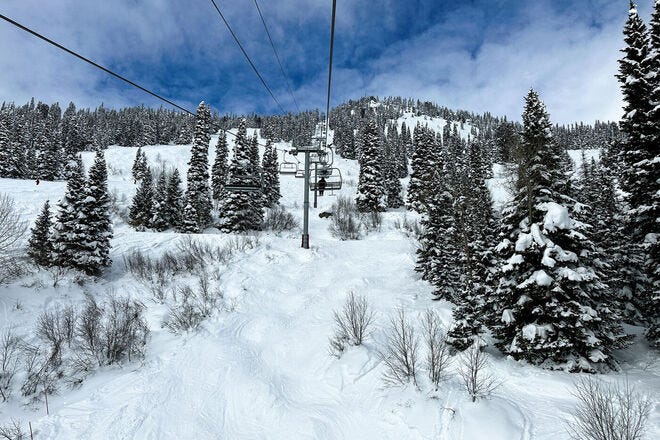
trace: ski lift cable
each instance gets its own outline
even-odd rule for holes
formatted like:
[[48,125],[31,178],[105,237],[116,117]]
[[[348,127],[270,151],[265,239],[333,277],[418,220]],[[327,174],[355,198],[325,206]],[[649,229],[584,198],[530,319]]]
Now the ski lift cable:
[[215,0],[210,0],[214,7],[235,41],[246,59],[272,98],[276,103],[284,115],[286,112],[256,67],[245,50],[243,46],[236,35],[218,6]]
[[331,25],[330,44],[329,59],[328,78],[327,95],[326,110],[326,119],[325,123],[326,127],[325,134],[325,142],[327,146],[329,128],[329,118],[330,104],[331,88],[332,70],[333,60],[334,38],[335,32],[336,10],[336,0],[333,0],[332,11]]
[[286,82],[289,93],[293,100],[297,110],[300,114],[300,108],[293,92],[289,78],[284,69],[282,64],[277,50],[263,15],[260,7],[257,0],[254,0],[254,3],[259,15],[269,40],[271,46],[279,66],[281,72]]
[[[187,114],[194,117],[196,114],[188,109],[164,97],[105,67],[66,47],[14,20],[0,13],[0,18],[20,29],[42,40],[73,56],[95,67],[120,80],[126,83]],[[217,129],[235,138],[239,137],[228,129],[217,126]],[[285,152],[288,150],[274,147],[276,151]],[[266,144],[258,143],[259,146],[265,147]]]

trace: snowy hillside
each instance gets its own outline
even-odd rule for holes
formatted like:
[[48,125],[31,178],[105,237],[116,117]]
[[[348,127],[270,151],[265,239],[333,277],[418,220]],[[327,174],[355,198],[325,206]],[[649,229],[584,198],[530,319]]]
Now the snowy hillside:
[[[144,360],[102,369],[90,375],[79,387],[60,386],[57,394],[49,397],[49,416],[42,400],[25,405],[18,393],[0,407],[0,426],[14,419],[26,429],[30,421],[36,439],[350,439],[509,440],[518,439],[567,440],[566,426],[576,404],[570,390],[577,375],[546,370],[507,359],[490,347],[491,371],[501,385],[490,399],[471,403],[456,373],[458,359],[451,359],[452,374],[436,393],[420,374],[420,389],[386,387],[382,379],[384,368],[379,356],[389,318],[401,307],[422,333],[418,318],[428,307],[438,311],[446,327],[451,324],[451,303],[432,301],[432,287],[414,271],[416,243],[394,224],[417,216],[402,209],[385,212],[382,228],[356,241],[338,241],[328,232],[329,220],[317,216],[330,208],[336,197],[323,196],[310,216],[311,250],[300,249],[300,232],[256,233],[246,248],[236,252],[226,264],[212,264],[211,286],[223,294],[222,306],[195,331],[176,335],[162,325],[169,308],[155,299],[148,283],[135,278],[124,266],[124,256],[136,248],[154,257],[176,249],[185,235],[168,232],[136,232],[116,215],[111,254],[114,262],[110,275],[96,282],[77,283],[69,277],[55,287],[47,271],[35,272],[11,284],[0,286],[0,331],[11,328],[30,339],[39,313],[70,304],[80,304],[88,292],[102,297],[112,291],[143,301],[151,333]],[[363,346],[352,347],[339,359],[328,354],[328,340],[333,330],[333,310],[339,310],[350,292],[365,296],[375,312],[374,330]],[[660,408],[657,403],[660,386],[660,365],[654,355],[635,345],[626,351],[622,373],[602,376],[604,381],[621,383],[626,380],[652,395],[656,403],[650,418],[648,438],[660,438]],[[0,192],[13,196],[23,217],[32,224],[45,199],[54,204],[64,193],[65,183],[0,179]],[[120,210],[128,207],[136,188],[130,173],[136,148],[112,147],[106,151],[110,192],[115,194]],[[151,167],[176,167],[185,176],[190,146],[144,146]],[[281,174],[282,205],[302,219],[303,180]],[[345,183],[341,193],[353,198],[358,177],[357,162],[334,157]],[[506,186],[500,166],[488,184],[498,205],[506,200]],[[195,238],[221,247],[237,237],[210,229]],[[447,121],[406,115],[397,122],[413,127],[418,121],[440,131]],[[168,281],[167,289],[196,282],[195,276],[179,274]],[[94,156],[84,153],[85,165],[88,169]],[[471,128],[467,123],[460,133],[466,137]]]

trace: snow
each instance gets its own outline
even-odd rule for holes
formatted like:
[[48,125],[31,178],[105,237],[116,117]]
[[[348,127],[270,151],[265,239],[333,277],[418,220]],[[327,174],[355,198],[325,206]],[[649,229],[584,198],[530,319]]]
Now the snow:
[[547,231],[554,232],[557,228],[562,229],[570,229],[574,227],[574,224],[566,207],[554,202],[547,202],[539,205],[539,209],[546,211],[544,218],[544,229]]
[[[388,318],[401,306],[413,321],[429,306],[437,310],[446,326],[451,325],[451,303],[433,301],[432,288],[414,272],[416,244],[392,225],[406,215],[403,209],[385,213],[382,231],[370,233],[361,241],[338,241],[328,231],[329,220],[319,219],[317,214],[330,208],[334,197],[320,197],[319,207],[310,211],[311,250],[301,250],[299,233],[259,233],[260,245],[237,256],[230,264],[219,266],[214,286],[224,293],[226,306],[189,334],[176,335],[161,326],[168,307],[154,301],[147,286],[133,278],[123,267],[122,256],[136,247],[153,256],[176,248],[182,235],[171,232],[137,232],[116,218],[112,252],[114,264],[109,274],[101,280],[80,285],[68,276],[54,289],[50,275],[43,271],[0,287],[0,331],[13,327],[21,335],[30,335],[40,312],[69,304],[80,304],[86,292],[101,296],[113,290],[144,302],[151,334],[144,360],[103,369],[92,374],[78,388],[61,387],[57,395],[49,396],[50,415],[46,415],[42,402],[25,405],[16,394],[9,403],[0,403],[0,426],[15,418],[26,429],[29,421],[37,439],[336,439],[494,439],[568,440],[564,427],[573,412],[575,399],[569,392],[576,376],[512,361],[490,348],[493,374],[505,382],[491,399],[471,403],[455,373],[436,393],[429,393],[421,372],[419,391],[411,387],[385,388],[381,379],[383,368],[378,355]],[[333,310],[339,309],[350,291],[365,296],[376,313],[374,331],[362,347],[350,347],[339,360],[327,354],[327,342],[333,327]],[[40,182],[0,179],[0,191],[12,195],[23,218],[32,223],[47,198],[54,205],[64,192],[65,182]],[[654,394],[660,389],[660,366],[639,341],[622,364],[625,374],[608,374],[607,380],[621,382],[625,379]],[[136,187],[131,176],[135,148],[111,147],[106,153],[109,169],[109,189],[117,195],[120,207],[128,207]],[[149,146],[143,148],[151,166],[177,167],[185,177],[190,146]],[[281,175],[283,205],[301,219],[302,179]],[[335,157],[335,165],[342,170],[345,186],[341,193],[354,196],[358,170],[356,163]],[[220,245],[234,238],[210,229],[196,238]],[[649,422],[649,438],[660,438],[660,412],[654,411]],[[545,283],[549,277],[542,270],[534,276],[534,282]],[[92,152],[82,155],[88,170],[93,158]],[[512,311],[504,311],[502,321],[514,320]],[[177,277],[172,283],[184,283],[190,280]],[[280,142],[276,147],[282,149],[289,146]]]

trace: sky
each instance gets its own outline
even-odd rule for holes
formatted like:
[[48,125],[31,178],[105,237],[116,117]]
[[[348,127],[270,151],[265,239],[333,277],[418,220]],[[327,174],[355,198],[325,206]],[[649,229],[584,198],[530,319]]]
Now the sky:
[[[520,120],[524,95],[531,86],[541,94],[554,123],[618,119],[622,116],[620,90],[615,75],[623,41],[622,30],[627,16],[629,0],[338,0],[331,106],[365,96],[401,96],[432,101],[445,106]],[[249,66],[209,0],[0,0],[1,13],[193,111],[202,99],[220,113],[282,113]],[[162,103],[16,28],[0,20],[0,101],[26,102],[32,97],[45,102],[75,103],[80,107],[143,105],[157,107]],[[258,0],[301,109],[325,109],[331,10],[331,0]],[[215,0],[285,111],[297,110],[276,61],[253,0]],[[638,0],[640,14],[647,21],[653,0]]]

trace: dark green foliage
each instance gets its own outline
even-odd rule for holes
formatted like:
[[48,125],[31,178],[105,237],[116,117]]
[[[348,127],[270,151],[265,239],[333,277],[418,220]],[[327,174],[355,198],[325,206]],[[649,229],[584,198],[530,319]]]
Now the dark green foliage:
[[268,207],[278,204],[281,197],[280,191],[279,170],[277,152],[270,140],[268,140],[265,149],[262,160],[263,184],[263,189],[264,205]]
[[191,219],[185,218],[185,215],[194,211],[192,210],[184,210],[184,221],[186,224],[196,222],[200,231],[210,225],[212,219],[211,215],[212,207],[211,196],[209,184],[209,171],[208,152],[210,137],[209,129],[210,117],[210,110],[203,102],[198,106],[195,129],[195,133],[187,177],[187,189],[186,196],[187,202],[192,204],[197,217],[196,219]]
[[87,237],[82,243],[83,247],[80,264],[84,264],[86,273],[96,275],[111,264],[110,254],[110,241],[113,235],[109,209],[110,205],[107,183],[107,169],[103,151],[97,151],[94,162],[89,171],[89,176],[87,181],[86,196],[83,207],[86,221]]
[[153,216],[153,201],[154,197],[153,190],[153,183],[151,171],[148,168],[142,175],[142,179],[134,197],[129,212],[130,224],[139,230],[143,230],[147,228],[151,227],[151,220]]
[[34,226],[31,230],[27,253],[32,258],[35,263],[44,266],[50,266],[52,263],[52,244],[50,240],[50,236],[52,223],[49,201],[46,201],[39,216],[37,218]]
[[366,125],[363,134],[363,141],[359,159],[360,169],[356,200],[356,204],[359,211],[364,212],[373,212],[384,211],[386,206],[386,193],[383,169],[382,168],[382,140],[374,121],[369,121]]
[[178,169],[174,169],[168,183],[165,209],[163,214],[169,226],[173,227],[174,229],[178,229],[182,227],[183,221],[184,195],[180,176]]
[[215,151],[215,159],[212,168],[212,176],[211,174],[213,198],[215,200],[221,200],[224,187],[227,181],[229,169],[228,162],[228,152],[227,137],[225,133],[219,136]]

